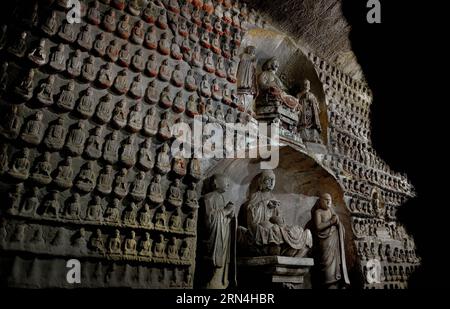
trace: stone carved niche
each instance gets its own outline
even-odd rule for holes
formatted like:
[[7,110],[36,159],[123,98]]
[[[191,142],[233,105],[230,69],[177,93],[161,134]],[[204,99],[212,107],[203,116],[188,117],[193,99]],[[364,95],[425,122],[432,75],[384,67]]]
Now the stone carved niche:
[[[358,276],[358,269],[354,244],[354,238],[351,226],[350,214],[345,205],[344,194],[342,189],[330,171],[318,163],[315,159],[296,147],[283,145],[280,149],[280,163],[274,171],[276,178],[276,183],[273,192],[275,198],[281,202],[280,211],[287,225],[298,225],[302,227],[311,229],[311,211],[321,193],[330,193],[333,200],[334,209],[345,229],[345,252],[350,281]],[[258,177],[261,172],[259,159],[225,159],[211,166],[206,165],[204,193],[212,192],[208,188],[208,179],[217,174],[227,175],[230,184],[225,198],[235,204],[235,212],[239,225],[245,225],[245,207],[251,196],[258,188]],[[250,272],[251,283],[248,281],[249,273],[247,267],[252,263],[260,263],[252,261],[248,264],[248,253],[237,245],[237,258],[235,262],[231,257],[230,272],[230,285],[234,276],[232,263],[237,262],[237,282],[239,286],[245,286],[254,287],[259,285],[268,287],[266,279],[254,280],[254,273]],[[279,281],[284,287],[303,288],[310,288],[320,283],[315,282],[314,267],[309,273],[310,261],[302,261],[306,263],[303,275],[303,283],[295,282],[291,284]],[[197,272],[206,271],[199,262],[202,255],[202,248],[200,248],[197,264]],[[314,259],[314,242],[313,248],[305,257]],[[200,228],[199,233],[199,245],[204,236]],[[201,286],[201,277],[206,277],[197,275],[195,280],[200,280],[196,283]],[[275,264],[280,263],[280,257],[273,257]]]
[[[303,85],[305,78],[310,82],[311,92],[316,97],[319,107],[319,117],[322,130],[320,134],[322,142],[326,145],[328,141],[327,136],[328,121],[326,100],[322,84],[313,64],[301,47],[296,44],[293,40],[284,34],[271,29],[253,28],[246,32],[241,44],[240,53],[244,53],[248,46],[254,46],[257,63],[256,80],[261,75],[265,63],[272,58],[275,58],[280,64],[277,75],[285,86],[288,94],[296,98],[303,90]],[[257,110],[261,104],[260,99],[261,89],[259,89],[259,95],[255,98],[251,96],[240,94],[240,99],[247,106],[255,111],[257,120],[272,122],[275,118],[280,118],[281,122],[287,129],[295,127],[298,120],[298,113],[287,111],[271,111]]]

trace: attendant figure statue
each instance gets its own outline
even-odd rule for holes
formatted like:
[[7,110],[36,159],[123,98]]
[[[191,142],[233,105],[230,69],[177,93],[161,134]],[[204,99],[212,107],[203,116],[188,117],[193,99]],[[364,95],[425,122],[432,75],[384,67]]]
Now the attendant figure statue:
[[321,283],[327,288],[339,288],[346,284],[350,284],[347,271],[344,242],[344,228],[340,221],[338,216],[333,209],[332,204],[332,199],[330,195],[326,193],[321,195],[316,204],[311,211],[314,229],[315,251],[315,262],[318,268]]

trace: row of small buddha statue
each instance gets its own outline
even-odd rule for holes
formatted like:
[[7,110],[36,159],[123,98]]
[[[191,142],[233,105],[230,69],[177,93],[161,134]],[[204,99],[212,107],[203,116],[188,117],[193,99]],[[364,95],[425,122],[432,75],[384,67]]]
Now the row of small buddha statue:
[[362,260],[378,259],[382,262],[391,263],[409,263],[414,264],[419,263],[419,259],[416,255],[415,250],[404,250],[403,248],[395,247],[393,250],[390,244],[386,244],[380,243],[376,246],[375,242],[370,242],[370,244],[366,241],[359,241],[357,246],[359,255]]
[[[26,249],[43,250],[49,246],[61,248],[60,252],[70,254],[75,252],[84,255],[90,254],[113,255],[117,255],[127,257],[138,256],[174,260],[190,260],[192,250],[189,239],[180,239],[172,235],[169,240],[163,234],[159,234],[154,241],[148,231],[137,239],[135,231],[130,231],[123,239],[119,230],[117,229],[108,237],[104,237],[100,229],[95,230],[90,233],[83,228],[81,228],[74,234],[63,228],[58,228],[55,234],[44,233],[44,228],[38,224],[34,229],[24,224],[18,223],[14,228],[13,232],[9,239],[2,239],[2,246],[20,249]],[[91,234],[90,239],[87,234]]]
[[[4,174],[16,181],[24,181],[28,179],[39,185],[51,185],[63,190],[74,188],[81,193],[85,194],[95,190],[101,194],[113,194],[121,199],[129,194],[134,201],[141,201],[147,197],[153,202],[159,204],[165,200],[165,195],[162,188],[161,179],[161,174],[156,174],[153,178],[149,185],[145,171],[139,171],[132,177],[133,181],[129,183],[128,178],[129,171],[124,167],[114,175],[112,165],[106,165],[100,172],[98,165],[95,161],[88,161],[81,166],[78,174],[74,176],[72,157],[68,157],[60,162],[57,167],[53,172],[49,153],[44,153],[41,161],[37,161],[30,175],[29,150],[26,148],[20,152],[11,165],[11,168]],[[167,192],[167,202],[174,206],[178,207],[183,204],[183,197],[181,180],[177,177],[170,186]],[[194,207],[196,203],[196,186],[195,182],[191,182],[190,188],[186,192],[186,199],[185,203],[190,207]]]
[[62,219],[80,222],[103,223],[109,225],[139,226],[143,228],[195,233],[195,211],[198,207],[198,201],[196,198],[196,192],[191,190],[187,192],[186,197],[192,199],[186,201],[186,206],[190,211],[184,220],[181,208],[176,208],[172,213],[167,211],[164,205],[159,206],[155,211],[150,204],[144,203],[142,207],[138,206],[142,201],[132,201],[128,206],[123,207],[120,198],[115,198],[107,205],[105,210],[102,197],[98,195],[94,195],[84,210],[83,204],[79,193],[75,193],[65,201],[63,206],[58,192],[51,192],[41,201],[38,188],[34,186],[27,195],[24,195],[20,186],[16,186],[14,190],[10,192],[7,198],[9,204],[6,212],[11,215],[16,215],[36,217],[41,215],[47,218]]

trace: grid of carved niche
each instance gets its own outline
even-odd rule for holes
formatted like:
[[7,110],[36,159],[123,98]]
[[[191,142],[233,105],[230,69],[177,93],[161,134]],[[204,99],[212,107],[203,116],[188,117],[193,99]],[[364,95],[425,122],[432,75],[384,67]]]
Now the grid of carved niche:
[[[184,61],[175,57],[173,44],[167,56],[162,46],[163,33],[154,52],[151,46],[138,47],[141,36],[131,34],[127,42],[86,23],[69,25],[65,21],[65,12],[51,10],[44,22],[35,24],[31,32],[22,32],[16,28],[7,29],[9,41],[3,52],[9,58],[2,64],[4,81],[13,80],[17,77],[20,81],[7,83],[2,110],[7,112],[1,130],[2,136],[9,141],[2,143],[1,166],[3,181],[11,185],[8,195],[8,215],[26,221],[6,220],[2,226],[3,249],[31,251],[40,254],[58,251],[53,246],[71,256],[84,256],[132,261],[141,261],[177,265],[190,265],[193,257],[197,201],[195,185],[184,187],[201,179],[198,162],[191,160],[189,174],[186,181],[187,163],[182,159],[171,159],[168,150],[172,117],[182,117],[184,102],[188,101],[185,114],[190,118],[198,113],[202,104],[197,97],[213,98],[215,105],[220,106],[217,94],[222,93],[222,103],[229,104],[226,87],[206,87],[208,80],[218,79],[220,70],[208,71],[207,61],[196,69],[193,61]],[[182,64],[192,69],[195,82],[176,83],[176,74],[164,74]],[[124,62],[126,48],[116,49],[130,43],[130,63]],[[161,23],[155,20],[159,32],[170,33]],[[156,74],[149,68],[153,67],[152,53],[158,64]],[[49,37],[37,41],[35,35],[40,36],[42,31]],[[91,10],[85,18],[95,25]],[[174,91],[183,98],[170,100]],[[67,253],[66,243],[72,244],[71,252]],[[234,112],[230,107],[227,117],[234,116]],[[143,60],[138,58],[148,59],[142,72]],[[144,33],[133,28],[132,33]],[[102,28],[107,30],[106,23],[101,23]],[[181,72],[180,76],[191,75],[186,72]],[[196,74],[203,77],[200,84]],[[125,69],[129,65],[133,73]],[[220,120],[217,110],[214,114]],[[97,9],[95,1],[92,9]]]

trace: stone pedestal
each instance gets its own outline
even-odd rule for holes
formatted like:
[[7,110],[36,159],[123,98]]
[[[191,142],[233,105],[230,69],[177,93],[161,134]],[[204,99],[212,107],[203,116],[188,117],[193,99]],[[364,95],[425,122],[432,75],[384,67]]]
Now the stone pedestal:
[[300,289],[311,288],[310,275],[310,270],[314,264],[313,258],[299,258],[279,256],[266,256],[262,257],[238,258],[238,285],[241,287],[268,287],[279,288]]

